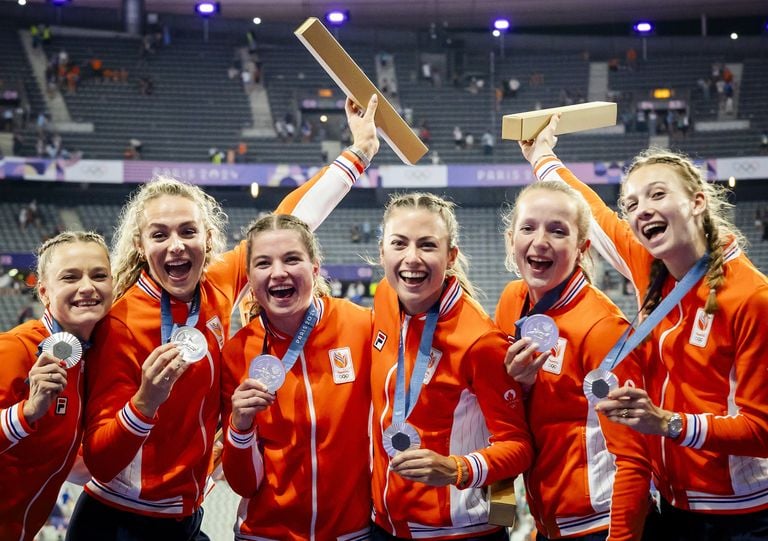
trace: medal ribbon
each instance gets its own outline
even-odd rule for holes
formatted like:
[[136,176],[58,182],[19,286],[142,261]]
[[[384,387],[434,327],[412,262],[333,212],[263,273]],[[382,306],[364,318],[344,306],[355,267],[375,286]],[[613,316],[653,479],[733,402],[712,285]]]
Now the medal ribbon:
[[599,369],[610,371],[621,363],[637,345],[639,345],[652,330],[691,289],[705,275],[710,252],[706,252],[676,285],[673,289],[660,303],[657,307],[635,330],[630,336],[633,326],[629,326],[609,352],[601,363]]
[[[50,334],[53,335],[61,332],[65,332],[59,323],[47,309],[46,313],[43,319],[46,320],[46,319],[50,320]],[[68,333],[76,337],[80,343],[82,348],[84,352],[91,347],[92,343],[89,341],[84,340],[78,337],[71,333]],[[42,341],[39,345],[37,355],[39,356],[42,352]]]
[[[173,320],[171,306],[170,295],[163,289],[161,295],[161,328],[162,344],[168,343],[173,332],[179,326]],[[185,326],[195,327],[199,319],[200,301],[200,286],[198,285],[193,296],[190,307]]]
[[427,312],[425,325],[421,338],[418,352],[411,377],[407,397],[405,389],[405,369],[404,346],[405,337],[401,330],[399,343],[396,382],[393,409],[393,425],[399,425],[405,422],[415,406],[419,396],[431,355],[431,348],[439,313],[440,300]]
[[522,325],[529,315],[542,314],[548,310],[558,301],[569,282],[578,269],[577,269],[562,282],[546,293],[533,307],[529,312],[528,307],[530,303],[530,299],[527,294],[526,299],[520,318],[515,323],[516,330],[515,335],[516,340],[520,340]]
[[[313,301],[311,302],[308,309],[305,313],[304,318],[299,328],[293,338],[285,355],[282,359],[286,372],[290,371],[298,358],[312,330],[318,321],[319,313]],[[267,325],[264,319],[266,319],[262,312],[263,323],[266,330]],[[265,345],[266,343],[266,331],[265,333]]]

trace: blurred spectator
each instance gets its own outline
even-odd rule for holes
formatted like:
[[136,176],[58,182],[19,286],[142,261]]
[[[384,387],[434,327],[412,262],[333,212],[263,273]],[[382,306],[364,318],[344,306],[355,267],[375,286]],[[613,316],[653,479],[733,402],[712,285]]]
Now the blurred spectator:
[[634,71],[637,61],[637,52],[634,48],[630,47],[626,52],[626,63],[627,67],[630,71]]
[[763,130],[760,137],[760,150],[761,154],[768,154],[768,130]]
[[350,230],[350,241],[353,243],[359,243],[361,239],[361,233],[360,226],[357,224],[353,224]]
[[24,140],[23,136],[21,132],[17,131],[13,133],[12,154],[15,156],[20,156],[22,152]]
[[367,220],[366,220],[362,222],[362,236],[363,242],[368,243],[371,239],[371,223]]
[[431,164],[434,165],[440,165],[441,163],[441,159],[437,150],[434,150],[430,152],[430,156]]
[[495,140],[494,136],[489,132],[491,131],[486,130],[481,137],[481,143],[483,147],[483,154],[487,156],[493,154],[495,144]]
[[41,40],[41,30],[37,24],[30,25],[29,33],[32,41],[33,48],[39,47]]
[[301,138],[302,142],[308,143],[312,140],[313,128],[312,124],[307,118],[302,121],[300,132],[301,130]]
[[52,38],[52,33],[50,28],[47,24],[42,26],[41,33],[41,40],[44,47],[50,45]]
[[130,138],[128,144],[128,146],[124,152],[125,159],[132,160],[138,160],[142,158],[143,145],[142,141],[136,138]]
[[474,146],[475,141],[474,136],[472,133],[467,133],[464,140],[464,145],[466,149],[472,149]]
[[462,149],[464,144],[464,138],[462,130],[458,125],[453,128],[453,139],[456,149]]
[[418,135],[419,137],[425,145],[429,146],[431,142],[431,133],[429,129],[428,125],[426,121],[422,121],[420,126]]
[[288,138],[285,122],[282,118],[275,121],[275,131],[278,138],[281,142],[286,142]]
[[247,158],[248,146],[245,141],[239,141],[237,148],[237,162],[241,163],[245,162]]
[[506,92],[509,97],[516,97],[518,91],[520,87],[520,81],[514,77],[509,79],[506,88]]
[[154,94],[154,81],[148,74],[139,78],[139,90],[140,94],[148,96]]
[[91,76],[102,81],[104,80],[104,67],[103,62],[99,57],[93,56],[89,61],[89,65],[91,72]]

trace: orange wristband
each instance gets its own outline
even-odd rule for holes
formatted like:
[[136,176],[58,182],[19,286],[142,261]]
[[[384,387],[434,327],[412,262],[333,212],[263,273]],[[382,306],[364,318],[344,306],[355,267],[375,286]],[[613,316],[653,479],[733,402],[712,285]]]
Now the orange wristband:
[[458,457],[454,455],[449,455],[454,461],[456,465],[457,469],[457,473],[456,480],[454,485],[460,488],[461,486],[461,482],[463,478],[462,465],[462,460]]

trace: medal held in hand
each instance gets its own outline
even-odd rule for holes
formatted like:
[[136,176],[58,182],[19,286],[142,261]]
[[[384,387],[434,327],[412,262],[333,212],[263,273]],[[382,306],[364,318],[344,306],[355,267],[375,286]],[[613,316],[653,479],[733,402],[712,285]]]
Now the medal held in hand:
[[205,357],[208,352],[208,347],[206,339],[203,333],[194,327],[185,325],[175,329],[171,335],[170,341],[178,346],[183,360],[188,363],[195,363]]
[[559,330],[554,320],[550,317],[544,314],[534,314],[524,319],[520,331],[522,337],[529,337],[534,342],[538,344],[537,352],[542,353],[546,352],[553,348],[557,343],[559,336]]
[[66,368],[71,368],[78,364],[82,357],[83,352],[81,343],[79,339],[73,335],[67,332],[58,332],[45,339],[41,344],[42,351],[52,354],[55,357],[62,360],[66,364]]
[[583,390],[590,403],[595,403],[607,397],[608,393],[619,387],[619,382],[617,377],[613,372],[603,369],[598,368],[589,372],[586,376],[583,383]]
[[398,453],[410,449],[416,449],[420,448],[421,444],[420,436],[414,427],[406,422],[399,424],[392,424],[383,432],[383,446],[385,450],[390,457],[394,457]]
[[274,393],[283,385],[286,375],[285,367],[280,359],[272,355],[267,354],[263,354],[256,357],[251,360],[248,373],[250,378],[255,379],[265,385],[269,393]]

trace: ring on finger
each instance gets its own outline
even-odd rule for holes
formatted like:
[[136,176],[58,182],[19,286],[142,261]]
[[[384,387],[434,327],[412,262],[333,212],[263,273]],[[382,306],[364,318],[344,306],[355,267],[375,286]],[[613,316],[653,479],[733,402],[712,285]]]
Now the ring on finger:
[[629,409],[625,408],[623,409],[622,409],[620,413],[620,417],[624,418],[628,418],[629,416]]

